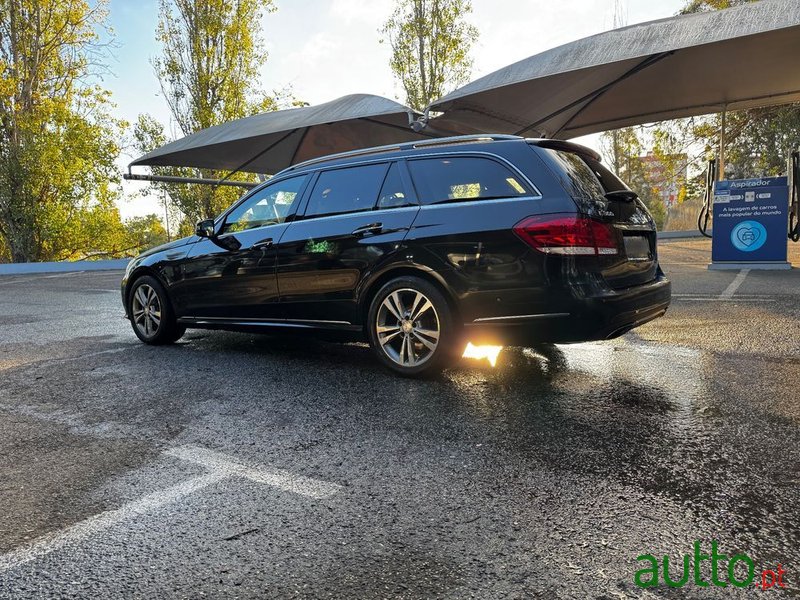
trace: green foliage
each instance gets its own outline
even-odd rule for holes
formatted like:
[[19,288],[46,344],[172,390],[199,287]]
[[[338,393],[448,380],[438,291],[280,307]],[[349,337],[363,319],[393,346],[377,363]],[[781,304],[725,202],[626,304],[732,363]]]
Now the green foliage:
[[[279,108],[280,95],[267,95],[257,85],[259,69],[267,57],[260,34],[261,14],[275,10],[272,0],[160,0],[160,18],[156,34],[163,54],[152,62],[172,116],[184,136],[235,119]],[[239,197],[243,190],[239,188],[178,184],[154,184],[148,191],[166,194],[172,209],[181,215],[180,233],[192,233],[194,222],[217,215]],[[163,126],[149,115],[140,115],[133,131],[135,149],[143,154],[168,142]],[[228,173],[204,169],[153,167],[153,174],[189,177],[224,178]],[[253,175],[239,173],[229,178],[241,181],[253,181]]]
[[684,8],[680,12],[680,14],[687,14],[699,12],[703,12],[728,8],[759,0],[689,0]]
[[114,204],[118,174],[113,161],[119,152],[118,140],[124,124],[110,116],[111,105],[108,92],[86,83],[92,74],[99,42],[96,29],[104,27],[107,18],[102,1],[92,7],[85,0],[0,0],[0,238],[8,258],[16,262],[63,259],[87,254],[106,247],[104,237],[122,226]]
[[154,214],[150,214],[142,217],[136,217],[129,219],[124,223],[126,236],[129,244],[139,250],[145,250],[163,244],[167,242],[167,232],[158,216]]
[[260,92],[257,85],[259,68],[267,58],[260,35],[259,25],[263,12],[275,10],[271,0],[160,0],[160,18],[156,35],[162,47],[163,55],[152,62],[173,117],[184,135],[244,116],[273,108],[274,100]]
[[[762,176],[775,176],[786,173],[789,150],[800,148],[800,102],[783,106],[759,108],[729,113],[727,119],[725,175],[729,178],[744,178]],[[719,127],[720,118],[718,114],[713,120]]]
[[478,30],[464,19],[473,10],[469,0],[396,0],[395,9],[381,31],[388,39],[392,49],[390,65],[395,76],[401,83],[405,92],[407,105],[420,110],[424,109],[434,100],[467,81],[471,71],[472,61],[468,53],[478,36]]

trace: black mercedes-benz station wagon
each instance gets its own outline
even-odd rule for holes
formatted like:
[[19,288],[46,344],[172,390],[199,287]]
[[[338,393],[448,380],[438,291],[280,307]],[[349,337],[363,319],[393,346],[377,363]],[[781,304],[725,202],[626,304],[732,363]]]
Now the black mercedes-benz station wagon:
[[146,344],[174,343],[189,328],[326,334],[345,339],[367,340],[381,362],[404,376],[434,371],[462,352],[467,341],[523,346],[538,342],[575,342],[613,338],[666,313],[672,289],[657,261],[655,224],[639,197],[605,167],[593,150],[568,142],[493,135],[449,138],[355,151],[316,159],[290,167],[247,193],[218,218],[197,223],[196,235],[147,251],[130,262],[122,282],[122,299],[135,333]]

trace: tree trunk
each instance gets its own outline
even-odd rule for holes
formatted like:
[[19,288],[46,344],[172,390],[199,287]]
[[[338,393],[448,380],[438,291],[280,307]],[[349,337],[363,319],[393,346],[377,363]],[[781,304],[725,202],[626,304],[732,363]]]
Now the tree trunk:
[[418,55],[420,78],[420,87],[422,96],[416,100],[421,105],[413,107],[421,110],[425,108],[427,99],[425,96],[427,93],[427,81],[425,63],[425,38],[424,34],[425,20],[425,12],[424,8],[426,0],[417,0],[415,3],[415,27],[417,31],[418,39]]
[[29,233],[30,227],[13,228],[13,222],[6,235],[6,241],[10,251],[11,259],[12,263],[25,263],[35,261],[37,258],[35,250],[35,240],[33,235]]

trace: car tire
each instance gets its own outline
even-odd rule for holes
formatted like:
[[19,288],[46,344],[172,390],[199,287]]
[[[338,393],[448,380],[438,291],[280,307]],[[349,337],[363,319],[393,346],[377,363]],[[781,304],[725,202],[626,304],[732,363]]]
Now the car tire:
[[458,338],[453,312],[444,296],[437,287],[424,279],[413,277],[401,277],[388,282],[375,295],[370,305],[367,318],[368,339],[375,354],[384,365],[403,376],[414,377],[434,374],[452,362],[454,344]]
[[128,313],[133,330],[136,335],[142,342],[152,345],[161,345],[175,342],[185,333],[186,329],[183,325],[178,324],[168,295],[162,284],[152,276],[146,275],[135,280],[128,294]]

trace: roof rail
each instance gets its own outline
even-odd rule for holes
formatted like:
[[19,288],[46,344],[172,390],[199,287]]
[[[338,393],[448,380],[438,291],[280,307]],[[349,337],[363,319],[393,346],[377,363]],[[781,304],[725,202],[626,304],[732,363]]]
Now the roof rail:
[[450,145],[468,143],[477,143],[489,141],[516,140],[523,139],[519,136],[504,134],[474,134],[470,135],[455,136],[407,143],[402,145],[413,148],[432,147],[443,145]]
[[387,145],[332,154],[307,160],[283,169],[281,173],[287,172],[312,165],[338,159],[379,154],[389,152],[397,152],[420,148],[491,141],[512,140],[524,139],[519,136],[503,134],[475,134],[440,138],[435,138],[428,140],[416,141]]
[[387,152],[399,151],[403,149],[401,144],[392,144],[364,149],[360,149],[332,154],[314,158],[290,166],[279,172],[282,173],[287,172],[318,163],[341,158],[375,154]]

